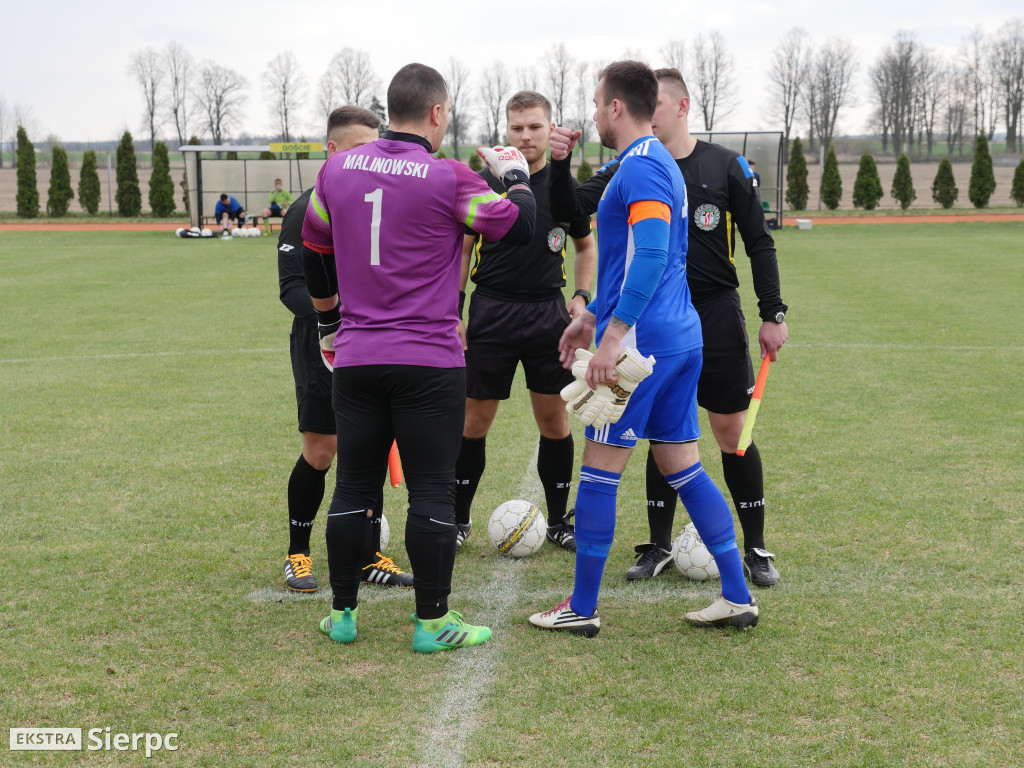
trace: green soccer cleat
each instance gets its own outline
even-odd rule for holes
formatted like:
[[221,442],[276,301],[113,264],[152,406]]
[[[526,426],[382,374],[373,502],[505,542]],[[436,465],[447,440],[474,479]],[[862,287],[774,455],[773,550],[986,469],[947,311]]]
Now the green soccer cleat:
[[332,610],[330,615],[321,620],[319,626],[321,631],[329,636],[331,640],[337,643],[351,643],[355,641],[357,636],[357,622],[358,606],[356,609],[346,608],[342,611]]
[[450,611],[442,617],[431,620],[420,620],[415,613],[409,617],[415,622],[415,631],[413,641],[413,650],[426,653],[482,644],[492,637],[491,629],[485,626],[476,626],[466,623],[458,612]]

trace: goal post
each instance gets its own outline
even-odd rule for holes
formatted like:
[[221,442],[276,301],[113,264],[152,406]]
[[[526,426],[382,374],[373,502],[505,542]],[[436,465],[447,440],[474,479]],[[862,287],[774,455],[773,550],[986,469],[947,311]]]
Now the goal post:
[[722,131],[702,132],[690,131],[693,137],[720,145],[742,154],[745,158],[756,162],[756,170],[760,177],[760,194],[762,203],[768,203],[765,207],[765,215],[770,228],[782,228],[783,182],[784,134],[780,131],[757,131],[735,132]]
[[[226,193],[236,198],[248,213],[258,213],[268,206],[268,194],[273,190],[275,179],[282,178],[282,186],[296,198],[313,184],[326,158],[322,143],[302,143],[290,142],[265,145],[185,145],[178,148],[183,157],[190,226],[201,227],[203,216],[212,216],[220,195]],[[266,152],[287,155],[278,159],[259,159],[259,154]],[[241,159],[222,159],[222,155],[229,152],[236,153]],[[314,156],[308,159],[298,159],[296,154],[306,152]]]

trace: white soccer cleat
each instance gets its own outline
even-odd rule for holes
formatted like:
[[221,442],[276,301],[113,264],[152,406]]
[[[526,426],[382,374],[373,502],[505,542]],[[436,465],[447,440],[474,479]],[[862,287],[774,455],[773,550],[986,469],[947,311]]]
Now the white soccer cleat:
[[573,611],[570,605],[571,596],[567,600],[547,611],[534,614],[529,617],[530,623],[537,627],[551,630],[564,631],[589,637],[593,637],[597,635],[600,629],[600,619],[596,612],[591,616],[586,617],[580,616]]
[[741,629],[748,629],[756,626],[759,620],[759,611],[756,600],[752,597],[750,603],[745,605],[730,602],[720,595],[710,606],[700,611],[686,613],[684,617],[685,621],[696,626],[709,627],[735,626]]

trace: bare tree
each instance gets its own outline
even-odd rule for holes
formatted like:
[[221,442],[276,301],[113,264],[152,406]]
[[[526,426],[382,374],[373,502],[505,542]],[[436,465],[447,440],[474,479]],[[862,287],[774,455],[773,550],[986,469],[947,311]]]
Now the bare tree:
[[963,140],[967,121],[968,105],[970,90],[970,74],[964,66],[950,65],[945,68],[942,76],[943,88],[943,111],[945,132],[947,139],[947,152],[951,156],[954,150],[954,146],[958,146],[961,156],[963,152]]
[[469,117],[469,111],[462,97],[466,91],[470,74],[469,68],[460,60],[454,57],[450,57],[444,72],[444,76],[447,84],[451,110],[449,125],[452,141],[453,157],[460,160],[460,139],[468,129]]
[[784,146],[788,161],[788,151],[792,129],[800,103],[801,95],[809,75],[811,48],[806,31],[800,27],[794,27],[789,30],[773,51],[768,74],[771,85],[769,92],[770,103],[766,111],[767,117],[780,121],[784,128]]
[[0,168],[3,168],[3,153],[4,139],[10,129],[10,111],[7,104],[6,98],[0,93]]
[[315,122],[322,125],[326,125],[329,115],[338,104],[337,91],[334,77],[329,69],[319,78],[316,95],[316,104],[318,112]]
[[307,81],[293,53],[285,52],[277,56],[269,62],[263,78],[268,99],[270,112],[281,135],[286,142],[291,140],[291,129],[294,123],[298,109],[306,94]]
[[582,132],[578,144],[581,159],[585,159],[585,146],[592,123],[593,107],[592,99],[594,87],[591,64],[584,61],[576,62],[573,72],[575,99],[575,118],[573,122],[576,128]]
[[540,79],[536,68],[532,65],[521,66],[516,68],[516,74],[517,90],[523,90],[538,91],[540,87]]
[[206,62],[200,72],[195,97],[202,114],[205,128],[210,134],[214,144],[222,144],[226,134],[239,120],[247,81],[240,73],[214,62]]
[[500,128],[504,107],[504,101],[509,92],[509,80],[507,72],[501,60],[496,60],[482,72],[483,81],[480,90],[480,97],[486,112],[488,136],[492,145],[498,144]]
[[159,101],[162,95],[162,85],[164,77],[164,71],[160,54],[153,47],[148,47],[135,52],[131,56],[128,69],[128,73],[133,76],[143,92],[145,108],[145,125],[149,128],[151,152],[155,145],[155,134],[161,105]]
[[[892,44],[883,49],[878,60],[869,72],[883,129],[890,126],[892,130],[894,156],[899,156],[912,133],[915,85],[918,76],[919,56],[919,47],[913,35],[903,31],[898,31]],[[883,149],[885,145],[885,137],[883,133]]]
[[[336,53],[329,64],[326,77],[331,79],[335,94],[342,104],[348,104],[369,107],[382,85],[372,65],[369,54],[365,51],[347,47]],[[321,82],[321,97],[325,91]]]
[[664,66],[677,69],[680,73],[684,73],[685,55],[685,42],[681,39],[671,39],[664,44],[660,50],[660,54],[664,62]]
[[724,39],[720,32],[716,31],[707,36],[700,34],[696,39],[693,47],[695,78],[695,89],[691,89],[691,96],[696,93],[697,106],[703,118],[704,130],[711,131],[716,121],[725,118],[732,111],[735,67],[733,56],[726,51]]
[[1008,152],[1017,152],[1017,139],[1020,128],[1022,105],[1024,101],[1024,20],[1017,18],[1008,22],[1001,27],[992,46],[992,69],[996,74],[995,80],[999,95],[1000,109],[1005,119],[1006,129],[1006,148]]
[[571,97],[571,88],[573,59],[562,42],[554,47],[549,49],[544,58],[543,63],[545,78],[545,84],[554,109],[554,119],[559,126],[565,123],[565,109]]
[[826,150],[830,145],[841,109],[849,103],[853,76],[856,70],[856,60],[853,46],[842,39],[836,38],[826,42],[818,52],[811,67],[807,90],[809,97],[807,101],[809,122],[817,129],[818,136]]
[[166,72],[168,93],[167,108],[170,119],[174,124],[180,146],[186,144],[189,139],[189,124],[194,115],[194,110],[190,95],[191,82],[195,67],[193,58],[178,42],[172,41],[164,48],[163,63]]
[[928,48],[922,48],[919,52],[916,66],[918,75],[915,81],[915,120],[917,131],[918,154],[922,149],[922,141],[926,142],[926,151],[929,158],[932,154],[937,112],[943,89],[943,74],[940,62],[936,54]]
[[996,98],[995,78],[991,70],[991,46],[980,27],[975,27],[964,40],[962,47],[962,57],[970,77],[970,90],[972,101],[973,122],[972,129],[974,134],[987,133],[989,140],[994,132],[995,120],[994,110]]

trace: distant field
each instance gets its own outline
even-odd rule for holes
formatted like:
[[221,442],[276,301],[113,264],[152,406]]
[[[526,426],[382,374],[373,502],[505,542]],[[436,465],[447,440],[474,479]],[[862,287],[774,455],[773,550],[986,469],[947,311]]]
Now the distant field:
[[[945,224],[786,230],[777,234],[792,335],[771,375],[755,434],[767,467],[769,546],[777,555],[783,583],[760,593],[762,624],[748,634],[688,628],[680,616],[714,598],[718,584],[687,582],[673,570],[652,583],[629,584],[622,577],[645,533],[642,456],[635,456],[620,492],[618,532],[604,579],[601,635],[593,641],[534,631],[525,618],[565,597],[571,588],[572,557],[548,547],[522,563],[499,559],[487,541],[484,524],[493,506],[512,497],[542,501],[533,465],[537,433],[521,385],[499,413],[474,514],[478,527],[457,560],[452,606],[495,629],[493,641],[476,649],[422,657],[411,652],[411,593],[363,588],[359,642],[345,648],[328,643],[315,627],[330,606],[328,590],[300,599],[283,591],[281,569],[286,543],[285,482],[300,448],[287,350],[289,317],[277,298],[276,256],[270,240],[183,241],[166,234],[0,234],[0,485],[0,535],[7,544],[0,612],[0,721],[8,727],[75,727],[179,734],[179,751],[157,753],[152,762],[174,766],[630,766],[1019,767],[1024,749],[1024,674],[1020,664],[1024,488],[1020,467],[1024,414],[1019,388],[1024,352],[1019,330],[1024,224]],[[98,765],[92,753],[5,752],[2,765]],[[394,540],[388,552],[403,566],[404,489],[388,490],[385,505]],[[317,573],[327,580],[321,516],[312,541]],[[716,450],[707,435],[700,443],[711,475],[721,482]],[[745,259],[740,257],[748,319],[756,319]]]

